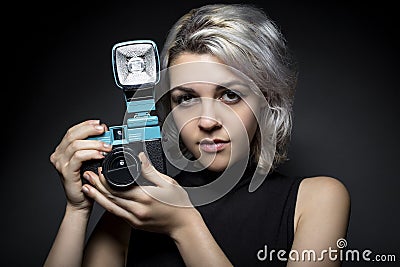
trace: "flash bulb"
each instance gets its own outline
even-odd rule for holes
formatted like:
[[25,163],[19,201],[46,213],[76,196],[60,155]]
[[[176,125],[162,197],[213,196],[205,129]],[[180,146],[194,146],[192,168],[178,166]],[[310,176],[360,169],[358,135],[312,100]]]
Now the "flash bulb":
[[128,61],[127,66],[128,70],[130,73],[139,72],[143,72],[145,68],[145,63],[143,59],[139,57],[133,57]]

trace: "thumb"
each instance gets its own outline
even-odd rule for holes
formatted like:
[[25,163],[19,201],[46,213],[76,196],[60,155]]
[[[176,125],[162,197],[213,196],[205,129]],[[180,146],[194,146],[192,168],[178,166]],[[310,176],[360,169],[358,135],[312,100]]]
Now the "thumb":
[[174,180],[168,176],[161,173],[153,166],[148,158],[144,153],[145,152],[140,152],[138,156],[141,162],[141,172],[143,177],[149,181],[157,186],[164,187],[172,183],[174,184]]

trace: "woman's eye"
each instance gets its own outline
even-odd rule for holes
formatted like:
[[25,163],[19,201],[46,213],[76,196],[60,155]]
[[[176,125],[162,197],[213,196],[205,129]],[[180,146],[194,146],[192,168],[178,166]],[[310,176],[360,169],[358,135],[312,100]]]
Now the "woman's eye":
[[192,95],[188,94],[182,94],[184,95],[180,95],[176,97],[175,98],[175,102],[179,105],[189,105],[193,103],[198,99]]
[[233,91],[229,90],[228,90],[223,93],[224,94],[220,97],[221,101],[222,101],[228,104],[236,103],[241,100],[241,96],[237,93]]

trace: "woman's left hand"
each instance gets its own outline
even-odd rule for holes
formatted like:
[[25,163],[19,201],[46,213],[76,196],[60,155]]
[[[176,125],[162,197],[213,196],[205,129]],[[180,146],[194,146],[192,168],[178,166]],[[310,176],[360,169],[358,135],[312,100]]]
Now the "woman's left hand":
[[99,170],[99,176],[92,172],[88,172],[90,176],[87,180],[91,183],[83,185],[83,192],[108,211],[126,220],[132,227],[143,230],[162,233],[170,235],[188,225],[194,220],[198,219],[200,215],[191,203],[187,193],[175,180],[168,176],[157,171],[151,164],[142,151],[139,155],[142,165],[142,176],[155,185],[153,186],[134,186],[130,189],[125,191],[117,191],[110,188]]

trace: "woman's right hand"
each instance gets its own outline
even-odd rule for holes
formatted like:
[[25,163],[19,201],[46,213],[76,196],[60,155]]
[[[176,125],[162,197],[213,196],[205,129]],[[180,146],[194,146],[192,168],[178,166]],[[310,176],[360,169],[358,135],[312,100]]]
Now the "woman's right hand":
[[100,159],[104,158],[103,152],[110,152],[112,148],[110,145],[98,140],[85,140],[87,137],[99,135],[103,133],[107,130],[107,126],[104,124],[100,124],[100,120],[87,120],[71,127],[66,133],[60,143],[50,157],[50,161],[54,166],[59,174],[63,185],[67,200],[67,207],[77,210],[83,210],[87,211],[91,209],[94,201],[85,196],[82,191],[82,183],[80,169],[82,165],[82,162],[93,159]]

